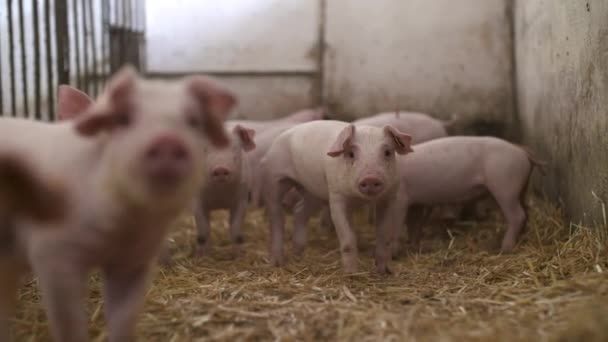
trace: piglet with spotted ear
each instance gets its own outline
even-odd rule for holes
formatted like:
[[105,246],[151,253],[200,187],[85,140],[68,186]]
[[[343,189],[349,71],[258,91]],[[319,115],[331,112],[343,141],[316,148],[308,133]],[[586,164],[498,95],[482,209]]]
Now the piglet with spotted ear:
[[297,254],[302,252],[306,242],[306,224],[309,218],[329,202],[332,219],[338,234],[343,265],[346,272],[356,272],[358,267],[357,243],[350,219],[353,209],[363,204],[374,203],[378,209],[376,252],[376,268],[379,273],[389,273],[390,245],[397,219],[401,201],[398,197],[400,181],[395,155],[409,153],[411,137],[390,126],[380,128],[369,126],[355,126],[341,121],[313,121],[299,125],[286,131],[276,138],[261,163],[264,189],[264,202],[267,208],[271,227],[271,262],[276,265],[284,264],[283,248],[284,220],[281,204],[282,198],[290,188],[295,187],[304,200],[299,201],[294,213],[294,246]]
[[230,213],[229,224],[234,256],[238,256],[242,252],[241,247],[244,242],[242,227],[248,204],[251,184],[251,174],[247,154],[256,148],[254,141],[254,131],[236,124],[232,129],[229,135],[230,141],[229,146],[221,148],[211,147],[205,156],[206,160],[204,174],[204,182],[194,211],[198,231],[197,248],[197,255],[202,256],[208,254],[211,245],[209,217],[211,210],[222,209],[228,209]]
[[[200,75],[172,81],[154,81],[141,78],[133,68],[125,67],[113,76],[103,94],[83,112],[79,108],[87,101],[59,102],[73,118],[55,123],[36,122],[24,119],[0,118],[0,154],[13,153],[28,162],[28,168],[62,186],[68,207],[58,220],[48,221],[35,220],[35,215],[13,215],[9,222],[0,222],[12,233],[0,251],[0,341],[8,338],[8,323],[20,277],[31,271],[37,276],[52,335],[56,341],[87,341],[86,297],[89,273],[95,269],[101,270],[108,341],[132,341],[138,314],[142,307],[151,272],[169,227],[182,212],[191,205],[203,183],[207,147],[226,147],[230,141],[223,127],[223,122],[236,102],[232,94],[214,81]],[[29,198],[36,198],[36,187],[27,186],[33,182],[27,181],[11,184],[20,188],[13,191]]]

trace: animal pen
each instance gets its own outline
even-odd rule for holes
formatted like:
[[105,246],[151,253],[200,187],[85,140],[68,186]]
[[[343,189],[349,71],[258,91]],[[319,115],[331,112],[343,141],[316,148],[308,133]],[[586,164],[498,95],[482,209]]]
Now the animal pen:
[[[211,235],[215,249],[203,257],[196,257],[196,222],[189,210],[173,225],[168,241],[173,262],[158,267],[137,325],[137,340],[145,341],[608,341],[608,156],[608,3],[604,0],[581,1],[559,0],[413,0],[349,1],[319,0],[304,2],[233,0],[220,2],[196,0],[0,0],[0,114],[55,122],[58,85],[67,83],[95,97],[101,93],[109,77],[127,62],[152,79],[171,79],[190,74],[210,74],[235,91],[240,103],[233,116],[253,120],[277,119],[303,108],[326,106],[332,119],[350,121],[385,111],[418,111],[446,120],[458,113],[451,135],[493,135],[527,145],[547,162],[543,174],[535,169],[526,196],[528,224],[513,253],[499,253],[497,248],[507,223],[493,201],[467,215],[446,219],[435,214],[425,223],[421,247],[406,251],[393,261],[390,276],[373,273],[376,232],[364,211],[356,211],[353,220],[359,248],[359,273],[344,274],[336,234],[322,229],[321,219],[315,216],[308,225],[309,247],[303,255],[295,256],[287,243],[287,265],[277,268],[268,264],[269,224],[263,209],[249,209],[244,225],[243,254],[236,258],[231,254],[228,214],[222,211],[212,214]],[[52,338],[35,277],[28,277],[19,293],[17,314],[12,321],[14,341],[46,341]],[[107,340],[100,275],[95,273],[90,281],[88,328],[95,341]],[[285,241],[290,241],[294,219],[288,217]]]

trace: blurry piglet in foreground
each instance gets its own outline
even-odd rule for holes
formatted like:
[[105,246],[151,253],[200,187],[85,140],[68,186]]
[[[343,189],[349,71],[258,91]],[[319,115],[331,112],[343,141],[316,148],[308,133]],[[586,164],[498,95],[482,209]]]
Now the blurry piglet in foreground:
[[294,186],[302,197],[294,214],[294,247],[297,254],[301,253],[306,243],[306,223],[322,206],[329,203],[332,219],[337,231],[344,270],[349,273],[357,271],[358,265],[357,241],[350,222],[352,210],[362,204],[375,202],[378,210],[378,223],[376,249],[376,270],[380,273],[389,273],[390,245],[399,214],[396,197],[399,193],[399,175],[395,154],[405,154],[411,151],[410,145],[411,137],[389,126],[382,128],[367,126],[359,126],[337,121],[315,121],[296,126],[286,131],[275,140],[262,160],[261,168],[264,179],[264,201],[268,212],[271,228],[271,264],[283,265],[284,216],[281,205],[282,196]]
[[247,156],[256,146],[254,142],[254,131],[236,124],[230,131],[230,144],[226,147],[209,147],[206,157],[204,183],[194,209],[196,223],[198,231],[198,242],[197,254],[201,256],[208,254],[210,246],[210,232],[209,215],[212,210],[221,209],[228,209],[230,213],[230,233],[233,246],[234,256],[239,256],[244,239],[242,232],[242,226],[248,205],[251,182],[251,174]]
[[[447,137],[416,145],[414,153],[398,159],[402,185],[399,198],[404,199],[403,209],[398,210],[403,213],[403,218],[407,217],[407,209],[413,205],[426,205],[459,204],[474,200],[488,193],[495,199],[503,213],[508,225],[501,247],[502,252],[510,252],[515,246],[518,237],[526,221],[526,212],[524,207],[523,198],[530,175],[534,166],[541,166],[545,163],[535,159],[531,152],[524,148],[500,139],[491,137]],[[408,220],[408,235],[415,247],[419,244],[422,226],[414,224]],[[399,248],[397,232],[394,247],[396,253]]]
[[[143,80],[131,67],[125,67],[112,77],[106,90],[85,112],[70,120],[52,124],[19,119],[0,119],[0,146],[30,160],[32,168],[51,179],[57,179],[64,184],[69,206],[65,217],[58,222],[42,223],[18,218],[6,224],[13,229],[13,237],[0,252],[0,335],[0,341],[8,338],[8,318],[12,310],[19,278],[31,269],[38,278],[53,337],[58,341],[87,341],[86,297],[89,271],[101,269],[104,283],[104,301],[109,341],[132,341],[137,317],[143,303],[151,269],[170,224],[191,204],[202,184],[205,148],[209,144],[219,147],[226,146],[229,141],[221,123],[236,102],[232,94],[208,78],[197,76],[169,82]],[[41,227],[57,227],[57,229],[38,229]]]

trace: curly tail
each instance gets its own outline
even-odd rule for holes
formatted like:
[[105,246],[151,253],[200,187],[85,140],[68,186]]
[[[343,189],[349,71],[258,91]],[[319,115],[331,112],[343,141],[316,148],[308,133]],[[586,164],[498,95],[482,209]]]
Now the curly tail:
[[520,148],[526,153],[529,160],[532,164],[532,165],[537,167],[541,173],[541,174],[546,175],[544,168],[548,163],[545,161],[541,160],[536,157],[534,153],[529,147],[522,145],[516,145]]
[[445,129],[449,129],[453,127],[465,117],[462,114],[458,113],[452,113],[452,114],[449,119],[445,120],[442,121],[443,125]]

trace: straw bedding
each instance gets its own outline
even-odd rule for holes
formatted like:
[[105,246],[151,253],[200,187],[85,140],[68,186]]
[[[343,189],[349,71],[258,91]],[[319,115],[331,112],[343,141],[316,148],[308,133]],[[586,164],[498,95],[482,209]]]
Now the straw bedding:
[[[356,218],[360,251],[360,274],[348,275],[342,273],[335,235],[322,232],[316,219],[310,223],[309,246],[303,257],[295,259],[287,242],[288,265],[280,270],[267,264],[268,225],[261,211],[251,211],[244,227],[246,234],[245,255],[232,261],[225,213],[216,213],[212,224],[214,249],[210,257],[199,259],[191,258],[195,237],[192,217],[186,215],[174,227],[171,237],[174,265],[158,269],[138,325],[139,341],[244,340],[316,341],[321,340],[375,341],[379,340],[442,341],[608,341],[608,257],[605,237],[599,233],[608,231],[605,221],[596,230],[568,224],[559,210],[534,197],[530,202],[528,229],[513,255],[499,255],[487,249],[501,239],[505,223],[497,210],[477,222],[433,223],[432,230],[448,233],[428,234],[419,253],[408,253],[393,262],[393,276],[383,277],[369,272],[373,267],[374,230],[366,224],[362,214]],[[35,281],[29,282],[20,293],[18,314],[14,324],[17,341],[44,341],[50,338]],[[90,330],[97,341],[106,340],[98,277],[91,279]]]

